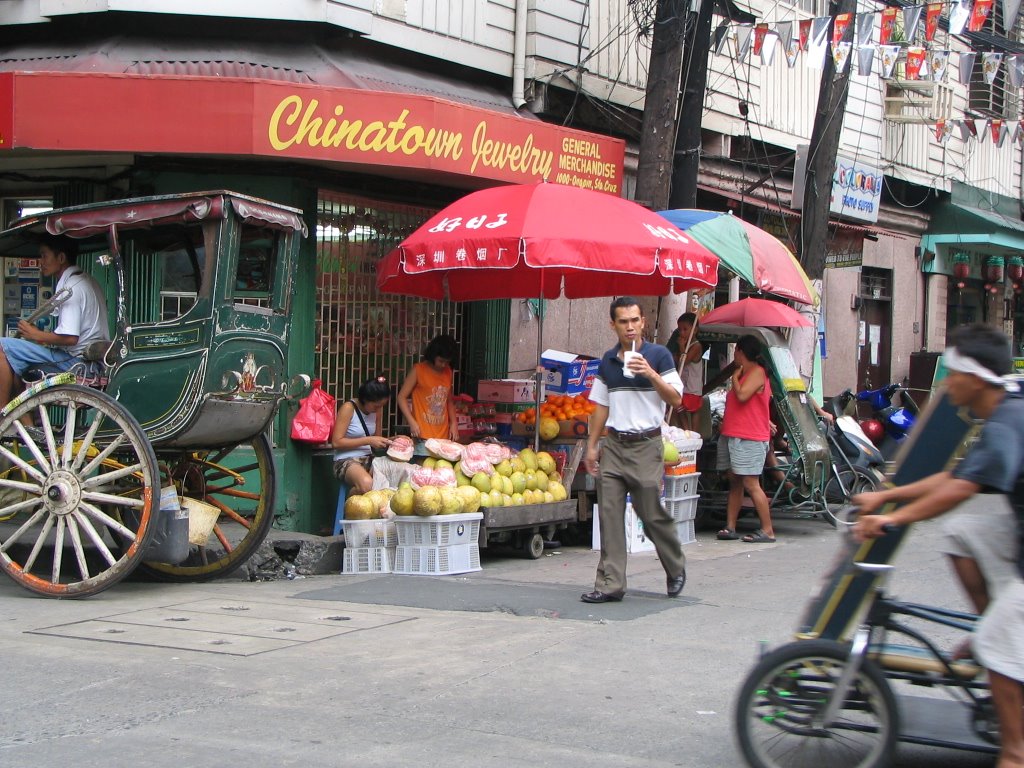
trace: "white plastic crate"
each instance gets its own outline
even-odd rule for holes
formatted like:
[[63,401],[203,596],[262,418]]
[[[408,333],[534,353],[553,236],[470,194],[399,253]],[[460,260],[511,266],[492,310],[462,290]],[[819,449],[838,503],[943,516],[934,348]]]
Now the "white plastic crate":
[[676,523],[677,535],[682,545],[696,542],[695,527],[695,522],[692,520],[678,521]]
[[676,499],[664,499],[663,502],[666,509],[675,522],[686,521],[690,521],[695,520],[699,495],[695,495]]
[[[627,553],[651,552],[655,551],[654,543],[645,534],[643,522],[636,513],[631,503],[627,502],[624,514],[624,518]],[[600,515],[599,505],[594,503],[592,513],[592,549],[598,552],[601,548]]]
[[395,556],[395,549],[386,547],[346,547],[343,551],[343,561],[342,574],[368,573],[392,573]]
[[474,540],[472,543],[456,544],[445,546],[408,546],[400,545],[396,548],[393,572],[397,574],[412,575],[446,575],[472,572],[481,570],[479,547]]
[[399,546],[447,546],[459,544],[478,543],[480,524],[483,517],[482,512],[453,515],[446,515],[426,517],[400,516],[395,519]]
[[692,473],[681,475],[670,475],[666,474],[663,479],[664,483],[664,497],[667,499],[678,499],[694,495],[698,493],[698,479],[701,473]]
[[395,522],[391,520],[377,519],[370,520],[342,520],[343,530],[346,548],[366,548],[395,547],[398,543],[398,536]]

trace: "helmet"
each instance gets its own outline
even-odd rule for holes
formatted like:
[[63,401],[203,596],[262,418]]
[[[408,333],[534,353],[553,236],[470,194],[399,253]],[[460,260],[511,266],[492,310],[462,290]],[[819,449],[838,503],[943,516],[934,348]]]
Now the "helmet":
[[879,445],[884,438],[885,432],[883,424],[878,419],[868,419],[860,422],[860,426],[866,435],[875,445]]

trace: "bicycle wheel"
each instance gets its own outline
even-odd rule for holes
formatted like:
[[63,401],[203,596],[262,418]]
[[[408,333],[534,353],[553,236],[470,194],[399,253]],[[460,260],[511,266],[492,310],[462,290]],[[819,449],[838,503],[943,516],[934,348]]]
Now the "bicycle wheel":
[[[17,584],[48,597],[81,597],[96,594],[123,579],[140,563],[154,531],[152,524],[160,472],[151,445],[137,421],[116,401],[100,391],[76,385],[60,385],[31,395],[0,420],[0,454],[9,466],[0,476],[0,566]],[[21,419],[31,419],[35,425],[26,428]]]
[[879,768],[889,764],[896,747],[898,731],[898,712],[894,696],[882,672],[866,659],[851,682],[842,704],[831,723],[817,723],[845,667],[849,654],[849,646],[826,640],[808,640],[791,643],[766,655],[749,674],[740,690],[735,712],[738,739],[743,756],[752,768]]
[[834,528],[838,523],[838,513],[840,508],[848,504],[853,496],[859,493],[868,492],[876,490],[881,486],[882,480],[880,476],[869,470],[855,467],[834,468],[827,481],[824,488],[824,505],[825,517]]
[[261,434],[246,443],[225,448],[201,451],[164,458],[170,468],[170,476],[182,496],[200,500],[220,511],[211,534],[203,544],[191,544],[188,557],[178,565],[148,561],[141,566],[142,571],[162,581],[183,582],[204,581],[228,575],[242,565],[263,542],[272,526],[275,492],[275,479],[271,449],[266,436]]

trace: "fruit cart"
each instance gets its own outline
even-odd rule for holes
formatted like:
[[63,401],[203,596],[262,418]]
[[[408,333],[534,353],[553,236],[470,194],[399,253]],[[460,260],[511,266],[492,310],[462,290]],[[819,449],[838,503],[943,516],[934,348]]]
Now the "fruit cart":
[[562,484],[567,496],[565,500],[539,504],[480,508],[483,515],[480,533],[480,547],[486,547],[488,543],[509,543],[522,550],[527,557],[537,560],[543,554],[545,541],[553,540],[556,531],[578,520],[577,500],[569,496],[585,446],[585,440],[578,440],[574,446],[562,471]]
[[0,414],[0,566],[14,581],[37,594],[54,597],[84,597],[108,588],[139,567],[163,581],[199,581],[221,576],[241,566],[263,541],[273,522],[275,475],[267,430],[289,388],[284,379],[298,248],[306,229],[300,211],[231,192],[219,191],[99,203],[29,216],[0,234],[0,255],[34,260],[42,236],[62,235],[76,242],[80,265],[116,291],[116,320],[112,342],[85,356],[93,361],[56,376],[41,370],[42,379],[13,400]]

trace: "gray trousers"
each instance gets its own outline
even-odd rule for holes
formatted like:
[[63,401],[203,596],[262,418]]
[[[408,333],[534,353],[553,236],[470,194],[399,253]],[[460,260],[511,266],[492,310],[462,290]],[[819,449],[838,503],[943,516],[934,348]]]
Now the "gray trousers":
[[678,538],[675,523],[661,503],[660,488],[664,468],[662,438],[658,437],[634,442],[621,442],[610,436],[604,440],[600,457],[600,473],[598,483],[599,520],[601,539],[601,552],[596,574],[595,589],[605,594],[620,595],[626,590],[626,553],[625,514],[626,493],[630,494],[633,507],[644,525],[645,534],[653,542],[667,577],[677,577],[685,568],[685,557]]

